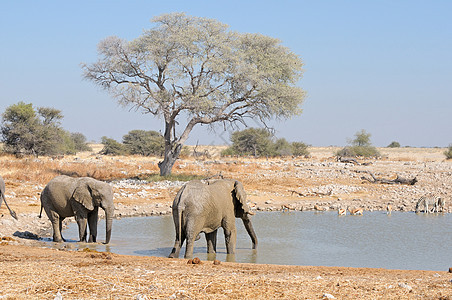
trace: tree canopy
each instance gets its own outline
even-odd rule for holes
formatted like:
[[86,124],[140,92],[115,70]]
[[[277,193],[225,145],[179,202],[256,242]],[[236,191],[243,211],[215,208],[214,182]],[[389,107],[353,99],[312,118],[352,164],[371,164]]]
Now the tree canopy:
[[153,18],[154,27],[144,31],[142,35],[130,42],[114,36],[101,40],[98,46],[99,60],[91,64],[82,64],[85,78],[107,89],[121,104],[162,118],[164,122],[164,135],[165,142],[164,159],[159,165],[161,175],[168,175],[184,144],[195,125],[221,123],[225,126],[238,122],[245,123],[246,118],[253,118],[265,122],[272,118],[288,118],[301,112],[300,106],[305,96],[304,91],[296,85],[302,74],[302,61],[277,39],[259,34],[240,33],[229,30],[228,26],[212,19],[188,16],[183,13],[171,13]]
[[31,103],[27,104],[23,102],[18,102],[20,103],[9,106],[2,115],[1,133],[3,141],[5,145],[4,150],[9,153],[17,155],[44,155],[73,154],[79,151],[85,151],[90,149],[86,143],[86,139],[82,133],[70,133],[61,128],[60,123],[63,118],[61,111],[53,108],[42,107],[35,109]]

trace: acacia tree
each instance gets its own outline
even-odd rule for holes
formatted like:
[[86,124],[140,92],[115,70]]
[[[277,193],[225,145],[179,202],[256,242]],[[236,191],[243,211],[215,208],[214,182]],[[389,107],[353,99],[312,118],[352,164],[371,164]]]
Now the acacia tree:
[[225,126],[239,122],[243,123],[249,117],[265,122],[272,118],[287,118],[301,113],[300,105],[305,97],[304,91],[296,85],[302,74],[302,61],[277,39],[259,34],[239,33],[229,30],[228,26],[212,19],[188,16],[183,13],[173,13],[159,16],[153,19],[155,26],[131,42],[114,36],[102,40],[98,46],[99,60],[91,64],[82,64],[85,78],[105,88],[122,104],[163,119],[165,144],[164,159],[159,163],[160,175],[169,175],[173,166],[181,151],[182,147],[195,125],[221,123]]

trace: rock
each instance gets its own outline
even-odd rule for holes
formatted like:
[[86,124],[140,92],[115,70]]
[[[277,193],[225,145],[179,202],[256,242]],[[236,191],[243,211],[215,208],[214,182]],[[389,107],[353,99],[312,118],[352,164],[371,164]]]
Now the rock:
[[54,299],[55,300],[62,300],[63,299],[62,294],[58,291]]
[[214,260],[213,263],[215,265],[219,265],[222,263],[218,260]]
[[411,286],[404,283],[400,283],[398,286],[407,290],[410,291],[412,290],[412,287]]
[[327,293],[324,293],[322,297],[325,299],[334,299],[336,298],[332,295]]
[[40,238],[37,235],[28,231],[22,232],[16,231],[13,235],[21,238],[30,239],[38,240]]

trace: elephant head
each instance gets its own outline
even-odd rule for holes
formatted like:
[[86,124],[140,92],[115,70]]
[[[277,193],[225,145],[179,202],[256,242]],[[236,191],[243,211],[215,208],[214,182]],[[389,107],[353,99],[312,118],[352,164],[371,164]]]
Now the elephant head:
[[255,215],[250,209],[246,202],[246,197],[247,199],[246,193],[243,186],[241,182],[235,181],[234,185],[234,189],[232,192],[232,196],[234,203],[234,213],[236,218],[241,218],[246,229],[251,239],[253,244],[252,248],[255,249],[257,248],[257,237],[254,231],[249,215]]
[[100,207],[105,210],[106,232],[106,239],[105,243],[109,243],[111,237],[112,221],[114,213],[113,194],[112,188],[109,184],[87,177],[78,179],[74,192],[72,196],[73,200],[80,204],[89,211],[94,211],[95,215],[91,216],[92,220],[89,220],[90,228],[90,235],[89,242],[95,242],[96,235],[92,231],[96,233],[97,227],[97,208]]
[[241,218],[248,217],[245,215],[252,215],[255,213],[252,213],[249,207],[246,203],[246,197],[247,199],[246,193],[243,186],[241,182],[237,181],[236,180],[234,184],[234,188],[232,191],[232,196],[234,203],[234,209],[235,217],[237,218]]

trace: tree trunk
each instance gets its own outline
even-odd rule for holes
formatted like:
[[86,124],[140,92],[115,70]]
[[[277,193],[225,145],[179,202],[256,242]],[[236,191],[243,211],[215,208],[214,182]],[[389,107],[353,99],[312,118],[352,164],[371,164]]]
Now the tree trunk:
[[175,148],[169,147],[168,148],[165,152],[163,161],[159,162],[158,166],[160,170],[160,176],[167,176],[171,175],[172,168],[178,158],[182,148],[182,144],[177,144]]

